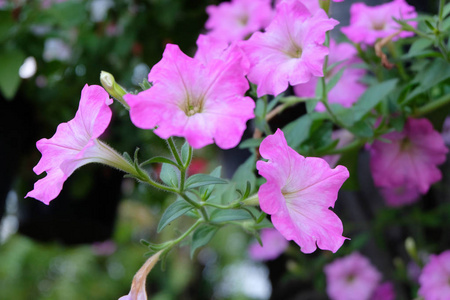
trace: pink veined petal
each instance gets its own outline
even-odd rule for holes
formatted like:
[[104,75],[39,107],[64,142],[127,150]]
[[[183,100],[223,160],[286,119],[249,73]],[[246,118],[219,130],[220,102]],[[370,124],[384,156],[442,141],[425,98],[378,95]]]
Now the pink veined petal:
[[257,161],[257,168],[260,174],[268,181],[261,186],[258,193],[261,209],[267,213],[271,214],[274,227],[288,240],[293,240],[301,247],[301,251],[305,253],[312,253],[317,247],[335,252],[340,248],[346,238],[342,236],[343,228],[342,222],[329,208],[334,206],[339,188],[349,176],[347,169],[341,165],[332,170],[326,161],[320,158],[304,158],[292,149],[288,147],[282,131],[278,129],[274,135],[269,136],[261,143],[260,152],[262,157],[268,159],[268,162]]
[[[48,175],[36,183],[34,189],[25,196],[33,197],[47,204],[59,194],[62,188],[64,182],[76,168],[94,160],[80,160],[79,154],[92,145],[93,141],[105,131],[112,117],[112,113],[109,106],[112,102],[107,92],[100,86],[91,86],[85,85],[82,91],[79,107],[77,112],[74,118],[66,123],[60,124],[52,138],[39,140],[36,145],[42,156],[40,160],[33,170],[38,175],[45,171]],[[79,161],[73,169],[67,170],[62,167],[65,164],[69,164],[75,161]]]
[[299,0],[284,0],[277,4],[277,13],[272,21],[263,33],[257,32],[248,40],[239,44],[247,55],[250,62],[249,80],[258,85],[257,91],[258,97],[267,94],[276,95],[286,90],[289,84],[294,85],[307,82],[314,76],[323,76],[322,68],[325,57],[328,53],[328,49],[320,44],[324,43],[326,31],[331,30],[338,22],[329,18],[321,9],[312,16],[308,10]]
[[[246,121],[254,117],[253,109],[255,105],[252,99],[243,95],[250,88],[245,77],[245,66],[243,53],[234,45],[224,49],[220,56],[220,50],[214,49],[210,57],[206,57],[206,49],[201,49],[199,58],[195,59],[188,57],[175,45],[168,44],[163,55],[163,59],[152,68],[149,75],[149,79],[154,85],[150,89],[135,95],[125,95],[125,99],[129,103],[131,120],[138,128],[151,129],[157,126],[154,132],[162,138],[173,136],[185,137],[194,148],[201,148],[215,141],[218,146],[225,149],[232,148],[238,144],[246,127]],[[204,47],[210,45],[207,38],[200,38],[198,43]]]

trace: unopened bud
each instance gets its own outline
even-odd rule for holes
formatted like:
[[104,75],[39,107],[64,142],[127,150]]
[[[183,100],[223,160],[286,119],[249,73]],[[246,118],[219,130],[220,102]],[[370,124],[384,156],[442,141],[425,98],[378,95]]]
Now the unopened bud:
[[126,91],[123,87],[116,83],[115,79],[113,75],[107,72],[103,71],[101,71],[100,78],[101,84],[110,95],[117,100],[128,110],[131,108],[129,106],[123,98],[124,95],[128,93]]
[[417,263],[419,263],[419,259],[415,242],[413,238],[409,237],[405,239],[405,248],[407,252],[411,258],[413,260]]

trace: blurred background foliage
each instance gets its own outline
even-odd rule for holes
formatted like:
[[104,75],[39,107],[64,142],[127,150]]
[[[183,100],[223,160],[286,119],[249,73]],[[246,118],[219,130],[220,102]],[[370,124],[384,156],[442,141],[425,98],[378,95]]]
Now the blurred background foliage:
[[[161,213],[175,199],[165,193],[139,185],[115,171],[98,165],[87,166],[77,171],[66,183],[62,194],[48,207],[33,199],[21,199],[32,187],[37,177],[31,171],[41,156],[35,147],[35,140],[53,135],[57,125],[72,118],[77,107],[82,87],[86,84],[99,84],[100,70],[113,73],[117,81],[132,91],[138,88],[153,64],[160,60],[166,43],[176,43],[186,54],[194,54],[197,35],[202,32],[207,18],[205,7],[221,1],[159,0],[136,1],[128,0],[49,0],[37,1],[15,0],[0,3],[0,158],[0,216],[2,220],[0,227],[0,299],[115,299],[128,293],[133,275],[145,260],[146,248],[139,243],[140,239],[162,242],[176,236],[179,228],[186,228],[186,218],[180,218],[156,236],[156,229]],[[324,251],[304,256],[295,244],[279,259],[263,264],[250,261],[247,257],[248,236],[237,227],[228,226],[216,234],[209,246],[201,249],[192,261],[189,257],[189,247],[180,247],[170,253],[165,270],[157,267],[149,274],[148,287],[150,299],[269,299],[272,292],[272,299],[326,299],[323,266],[336,256]],[[359,191],[342,191],[335,210],[344,221],[345,235],[353,239],[338,252],[339,257],[357,250],[369,256],[386,280],[395,280],[398,299],[411,299],[417,288],[416,267],[406,252],[403,242],[409,236],[413,236],[419,247],[431,252],[450,248],[449,232],[450,198],[450,164],[443,165],[444,180],[433,187],[423,200],[404,209],[387,208],[371,182],[367,154],[352,153],[351,161],[358,161]],[[128,113],[117,103],[113,103],[113,122],[103,137],[116,149],[132,153],[140,146],[142,158],[164,153],[165,143],[148,131],[136,129],[129,120]],[[208,172],[223,163],[228,178],[237,163],[216,152],[214,145],[195,152],[198,172]],[[19,70],[28,56],[35,60],[36,70],[30,77],[20,78]],[[424,11],[435,14],[438,1],[407,1]],[[326,123],[310,130],[324,130],[321,143],[330,143],[332,127]],[[345,24],[348,13],[348,3],[335,16]],[[449,110],[442,110],[436,120],[440,125]],[[387,1],[365,1],[374,4]],[[426,92],[434,93],[430,85]]]

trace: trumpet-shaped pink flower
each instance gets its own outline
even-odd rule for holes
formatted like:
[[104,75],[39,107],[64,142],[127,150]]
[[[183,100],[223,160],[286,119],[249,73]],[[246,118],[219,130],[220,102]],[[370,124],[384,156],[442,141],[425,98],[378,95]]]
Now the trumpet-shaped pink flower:
[[445,300],[450,299],[450,249],[438,255],[431,255],[430,260],[423,269],[419,279],[420,288],[417,294],[422,297],[426,300]]
[[153,67],[147,79],[153,83],[153,87],[136,95],[127,94],[124,98],[130,106],[130,114],[132,122],[138,127],[145,129],[152,129],[158,126],[154,132],[162,138],[166,139],[172,136],[184,136],[191,146],[195,148],[200,148],[215,142],[219,147],[226,149],[234,147],[238,144],[245,129],[247,120],[253,118],[254,100],[243,95],[249,87],[242,68],[242,53],[238,51],[232,51],[224,59],[211,59],[206,65],[199,60],[188,57],[176,45],[168,44],[163,55],[163,59]]
[[349,176],[348,170],[342,166],[331,169],[327,162],[320,158],[313,157],[305,158],[288,146],[282,131],[278,129],[276,133],[267,137],[261,144],[260,149],[261,156],[269,161],[257,161],[257,168],[260,175],[266,178],[267,182],[261,186],[258,193],[261,209],[271,215],[271,219],[274,226],[287,240],[293,240],[301,247],[301,251],[305,253],[312,253],[317,247],[335,252],[340,248],[346,238],[342,236],[343,230],[342,222],[334,212],[328,208],[334,207],[339,188]]
[[231,2],[222,2],[219,6],[211,5],[206,8],[209,17],[205,25],[206,29],[210,30],[207,34],[226,42],[230,42],[244,39],[253,33],[266,27],[274,15],[271,6],[271,0],[231,0]]
[[[351,107],[352,104],[356,102],[366,89],[366,86],[360,82],[361,78],[365,75],[366,71],[362,69],[353,68],[352,65],[361,61],[357,57],[357,53],[355,48],[349,43],[344,43],[336,44],[334,40],[330,40],[330,53],[328,57],[328,65],[330,66],[336,63],[341,62],[341,63],[333,68],[327,75],[326,80],[327,82],[337,73],[343,68],[345,69],[340,79],[330,92],[328,94],[328,99],[329,103],[335,103],[340,104],[345,107]],[[307,98],[314,98],[318,79],[317,77],[312,77],[311,80],[305,83],[294,86],[294,92],[297,96]],[[325,111],[325,106],[319,102],[315,109],[318,111]]]
[[391,132],[382,137],[391,141],[389,143],[377,140],[373,144],[371,148],[371,156],[370,165],[375,185],[379,187],[392,188],[396,188],[404,186],[413,188],[422,194],[426,193],[431,185],[440,180],[442,176],[440,171],[437,166],[445,161],[448,150],[445,145],[442,137],[438,132],[434,130],[431,123],[426,119],[414,119],[410,118],[406,122],[402,132]]
[[[416,18],[417,14],[413,6],[408,5],[405,0],[394,0],[394,1],[384,4],[376,6],[367,6],[363,3],[353,3],[350,9],[351,16],[350,21],[350,25],[346,27],[342,27],[341,31],[353,42],[358,43],[363,43],[369,45],[375,44],[376,40],[386,37],[398,31],[402,27],[392,19],[394,18],[403,20]],[[403,31],[391,40],[395,40],[399,38],[409,37],[414,35],[414,32]],[[410,21],[409,24],[414,27],[417,27],[417,22]]]
[[40,160],[33,170],[38,175],[45,171],[47,176],[37,181],[34,186],[34,189],[27,194],[26,197],[33,197],[47,204],[59,194],[66,179],[79,167],[91,162],[98,162],[110,165],[121,158],[116,152],[97,139],[106,129],[110,122],[112,114],[111,110],[109,106],[112,102],[108,94],[102,87],[94,85],[92,86],[85,85],[82,91],[81,98],[78,111],[73,119],[66,123],[61,123],[58,127],[53,137],[49,139],[44,138],[38,141],[36,145],[42,156]]
[[326,266],[324,270],[327,280],[327,293],[331,300],[369,300],[377,287],[381,279],[381,275],[367,258],[356,252],[355,252],[350,255],[336,260]]
[[271,260],[275,259],[281,255],[285,251],[289,244],[289,243],[276,229],[270,228],[266,228],[261,231],[261,240],[264,246],[262,246],[256,241],[250,245],[249,250],[250,257],[255,260]]
[[328,52],[328,48],[323,45],[326,31],[333,29],[338,22],[329,18],[324,11],[320,10],[312,16],[306,7],[299,0],[284,0],[277,5],[276,14],[264,33],[256,31],[248,41],[242,42],[242,47],[250,62],[249,80],[258,86],[257,91],[258,97],[266,94],[277,95],[285,90],[289,84],[294,85],[307,82],[314,76],[323,76],[323,61]]

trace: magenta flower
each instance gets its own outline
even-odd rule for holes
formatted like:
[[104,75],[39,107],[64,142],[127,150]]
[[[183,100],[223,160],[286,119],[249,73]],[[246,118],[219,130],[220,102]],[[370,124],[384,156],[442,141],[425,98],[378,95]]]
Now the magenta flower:
[[136,95],[127,94],[124,98],[130,106],[130,114],[132,122],[138,127],[145,129],[152,129],[158,126],[154,132],[162,138],[166,139],[172,136],[178,136],[185,137],[189,144],[195,148],[200,148],[215,142],[219,147],[226,149],[234,147],[238,144],[245,129],[247,120],[253,118],[254,100],[243,95],[249,87],[242,68],[242,53],[238,51],[231,51],[224,59],[211,59],[206,65],[199,60],[188,57],[176,45],[168,44],[163,55],[163,59],[152,68],[148,77],[149,81],[153,82],[153,87]]
[[[388,36],[398,31],[402,27],[392,19],[394,18],[404,20],[416,18],[417,14],[413,6],[408,5],[405,0],[394,0],[394,1],[384,4],[376,6],[367,6],[363,3],[353,3],[350,9],[351,16],[350,21],[350,26],[342,27],[341,31],[353,42],[358,43],[363,43],[369,45],[374,45],[377,40]],[[394,41],[400,38],[409,37],[415,34],[412,32],[404,31],[392,39]],[[410,21],[409,24],[414,27],[417,27],[417,22]]]
[[[311,14],[315,14],[317,11],[321,9],[320,4],[320,2],[326,1],[324,0],[298,0],[304,5],[305,5],[310,12]],[[333,0],[333,2],[342,2],[345,0]],[[285,0],[277,0],[276,2],[277,4]]]
[[380,284],[375,290],[371,298],[371,300],[395,300],[396,295],[395,292],[394,285],[390,282],[387,282]]
[[382,137],[391,141],[388,143],[376,139],[370,150],[371,154],[370,165],[375,185],[379,187],[390,188],[398,188],[403,186],[416,189],[422,194],[426,193],[431,185],[440,180],[442,176],[440,170],[436,167],[446,160],[447,149],[440,134],[434,130],[431,123],[426,119],[414,119],[410,118],[406,122],[402,132],[391,132]]
[[327,293],[331,300],[369,300],[377,287],[381,279],[381,275],[380,274],[367,258],[356,252],[355,252],[345,257],[340,258],[325,266],[324,271],[326,275],[327,283]]
[[276,229],[270,228],[266,228],[261,231],[261,240],[264,246],[262,246],[256,241],[250,245],[249,250],[249,254],[252,259],[257,260],[271,260],[275,259],[281,255],[285,251],[289,244],[289,243]]
[[385,200],[386,205],[392,207],[398,207],[411,204],[417,202],[420,196],[420,193],[417,187],[409,183],[405,183],[405,185],[397,187],[390,187],[380,188],[380,192]]
[[346,238],[342,236],[343,226],[341,221],[336,214],[328,208],[334,207],[339,188],[349,176],[348,170],[341,165],[332,170],[326,161],[320,158],[313,157],[305,158],[288,146],[282,131],[278,129],[276,133],[267,137],[261,144],[260,149],[261,156],[269,162],[258,161],[256,166],[259,172],[267,181],[260,188],[258,193],[261,209],[271,215],[271,219],[274,226],[287,240],[293,240],[301,247],[301,251],[305,253],[312,253],[317,247],[335,252],[340,248]]
[[249,80],[258,86],[257,91],[258,97],[266,94],[277,95],[285,90],[289,84],[294,85],[307,82],[314,76],[323,76],[323,61],[328,52],[328,48],[323,46],[326,31],[333,29],[338,22],[329,18],[324,11],[320,10],[312,16],[306,7],[299,0],[284,0],[277,5],[275,17],[264,32],[255,32],[249,40],[241,43],[243,49],[250,61],[250,70],[248,76]]
[[[340,69],[345,68],[341,78],[328,94],[328,99],[329,103],[336,103],[348,108],[352,106],[364,92],[366,90],[366,86],[360,82],[361,78],[365,75],[366,71],[365,70],[352,67],[355,63],[359,63],[360,61],[357,57],[356,49],[350,43],[344,43],[336,44],[334,40],[330,40],[330,52],[328,60],[328,65],[330,66],[341,61],[341,63],[335,67],[327,74],[326,81],[327,83]],[[312,77],[311,80],[305,83],[294,86],[294,92],[297,96],[305,98],[315,98],[315,90],[317,85],[318,79],[317,77]],[[318,111],[325,111],[325,106],[319,102],[315,109]]]
[[33,170],[38,175],[45,171],[47,176],[37,181],[34,186],[34,189],[27,194],[26,197],[32,197],[37,199],[48,205],[50,201],[57,197],[61,190],[66,179],[78,168],[88,163],[95,162],[103,163],[123,170],[127,170],[128,166],[122,157],[107,145],[97,139],[106,129],[110,122],[112,114],[111,110],[109,106],[112,102],[108,94],[102,87],[94,85],[91,86],[85,85],[82,91],[79,107],[74,119],[66,123],[61,123],[52,138],[39,140],[36,145],[42,156],[40,160]]
[[426,300],[445,300],[450,299],[450,249],[438,255],[431,255],[430,260],[423,269],[419,279],[420,289],[419,287],[418,295],[422,297]]
[[231,0],[231,2],[222,2],[219,6],[211,5],[206,8],[209,17],[205,25],[206,29],[210,30],[207,34],[222,40],[226,42],[230,42],[244,39],[253,33],[266,27],[272,18],[273,16],[273,12],[270,0]]

